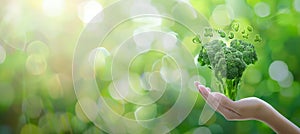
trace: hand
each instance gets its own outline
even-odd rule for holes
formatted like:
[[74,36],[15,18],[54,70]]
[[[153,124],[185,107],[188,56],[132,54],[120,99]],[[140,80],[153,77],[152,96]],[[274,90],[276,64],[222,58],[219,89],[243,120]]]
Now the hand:
[[202,85],[198,82],[195,82],[195,84],[201,94],[208,104],[214,109],[220,113],[228,120],[240,120],[259,119],[258,115],[262,114],[261,112],[263,107],[265,104],[265,102],[255,97],[253,97],[242,99],[237,101],[233,101],[228,98],[223,94],[216,92],[210,92],[210,89]]
[[245,98],[237,101],[233,101],[228,98],[224,95],[220,93],[216,92],[210,92],[212,91],[208,88],[202,85],[198,82],[195,82],[195,86],[196,86],[203,97],[210,106],[214,109],[220,113],[228,120],[258,120],[264,122],[270,126],[276,133],[283,134],[300,134],[300,128],[298,127],[283,116],[270,105],[264,101],[258,98],[254,97]]

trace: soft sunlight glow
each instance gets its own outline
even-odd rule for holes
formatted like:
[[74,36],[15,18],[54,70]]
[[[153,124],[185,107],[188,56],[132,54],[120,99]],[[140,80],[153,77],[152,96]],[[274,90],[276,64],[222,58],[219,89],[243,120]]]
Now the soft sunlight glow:
[[88,1],[83,2],[79,5],[78,9],[78,13],[79,17],[80,18],[82,22],[87,23],[91,21],[98,13],[102,11],[102,5],[98,2],[94,0],[90,0]]
[[63,13],[64,5],[64,0],[43,0],[43,7],[44,13],[48,15],[49,16],[57,16],[61,15],[62,11]]

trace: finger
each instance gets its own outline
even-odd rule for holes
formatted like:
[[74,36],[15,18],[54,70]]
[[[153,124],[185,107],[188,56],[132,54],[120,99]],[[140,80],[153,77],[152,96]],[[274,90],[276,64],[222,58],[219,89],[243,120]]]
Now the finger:
[[237,104],[233,101],[227,97],[223,94],[219,93],[214,93],[214,96],[220,99],[220,105],[221,105],[227,108],[228,109],[235,111],[236,108],[237,110]]
[[207,98],[207,101],[206,102],[215,110],[217,110],[220,104],[219,98],[214,96],[215,93],[210,93]]
[[232,103],[231,102],[227,102],[227,101],[231,101],[231,100],[227,98],[227,97],[222,94],[213,92],[213,93],[210,94],[207,101],[210,106],[215,110],[222,114],[227,120],[231,120],[240,118],[240,114],[234,111],[234,109],[230,108],[228,108],[228,104]]
[[195,85],[198,89],[201,94],[209,105],[215,110],[221,113],[226,119],[230,120],[234,119],[238,119],[240,116],[240,114],[239,113],[235,111],[235,103],[224,95],[224,94],[219,93],[215,92],[211,93],[210,90],[211,92],[210,88],[204,86],[199,83],[201,82],[195,82]]
[[220,108],[224,108],[226,111],[230,111],[231,113],[235,113],[235,115],[239,115],[240,117],[240,113],[239,113],[235,102],[228,98],[223,94],[217,92],[213,92],[212,94],[211,92],[212,96],[214,96],[216,99],[215,98],[216,102],[213,102],[217,104],[213,104],[217,107],[217,110],[220,106]]
[[194,84],[197,88],[198,90],[198,86],[202,84],[198,81],[194,81]]
[[206,101],[210,93],[208,90],[206,90],[205,86],[202,85],[198,85],[198,89],[201,94],[205,99]]
[[207,100],[207,99],[209,92],[206,88],[206,87],[200,84],[201,83],[197,81],[193,82],[195,83],[195,85],[205,100]]
[[197,88],[199,88],[197,87],[201,85],[204,86],[207,91],[210,92],[211,92],[211,89],[207,87],[206,87],[199,82],[200,81],[195,81],[194,83]]

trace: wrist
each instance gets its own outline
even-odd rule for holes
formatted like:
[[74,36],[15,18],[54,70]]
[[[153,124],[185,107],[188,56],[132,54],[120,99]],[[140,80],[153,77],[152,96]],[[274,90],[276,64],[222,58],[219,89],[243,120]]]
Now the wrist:
[[254,114],[254,118],[257,120],[265,122],[271,117],[273,116],[269,114],[272,113],[269,111],[273,111],[270,109],[273,108],[269,106],[269,104],[264,101],[260,99],[257,99],[258,103],[257,102],[257,106],[254,112],[255,112]]
[[256,119],[265,123],[269,126],[277,133],[281,134],[281,133],[285,134],[287,133],[292,134],[296,133],[295,134],[300,132],[300,129],[287,119],[283,116],[276,110],[270,105],[262,100],[261,99],[261,103],[258,106],[256,117],[255,117]]

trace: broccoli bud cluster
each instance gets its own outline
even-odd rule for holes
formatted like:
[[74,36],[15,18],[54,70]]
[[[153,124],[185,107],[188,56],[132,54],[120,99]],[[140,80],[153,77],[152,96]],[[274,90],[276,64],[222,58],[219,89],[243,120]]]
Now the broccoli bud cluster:
[[253,64],[257,61],[257,57],[255,49],[253,45],[244,41],[235,39],[231,41],[228,47],[223,41],[219,40],[214,40],[207,43],[203,45],[199,53],[198,61],[201,66],[207,66],[214,71],[216,77],[223,85],[224,83],[225,94],[229,97],[234,100],[236,96],[237,88],[244,71],[248,65]]

